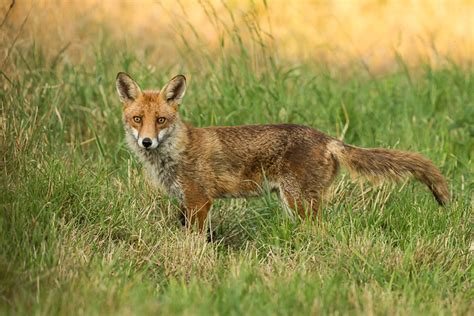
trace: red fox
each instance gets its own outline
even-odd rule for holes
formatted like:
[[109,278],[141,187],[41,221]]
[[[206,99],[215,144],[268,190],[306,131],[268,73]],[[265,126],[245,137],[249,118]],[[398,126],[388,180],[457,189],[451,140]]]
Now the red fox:
[[446,204],[449,199],[448,186],[440,171],[431,161],[420,154],[395,150],[357,148],[309,127],[289,124],[273,125],[260,125],[196,128],[180,120],[178,110],[186,90],[186,78],[182,75],[175,76],[160,90],[141,90],[138,84],[126,73],[119,72],[116,79],[116,86],[120,100],[124,105],[124,121],[127,143],[143,163],[149,173],[166,191],[169,195],[179,200],[186,220],[184,224],[189,227],[197,223],[200,231],[204,229],[206,219],[213,200],[221,198],[259,196],[265,183],[269,185],[272,191],[276,191],[286,207],[304,217],[316,218],[322,195],[336,176],[341,164],[352,173],[365,176],[372,180],[379,179],[399,180],[410,175],[429,188],[440,205]]

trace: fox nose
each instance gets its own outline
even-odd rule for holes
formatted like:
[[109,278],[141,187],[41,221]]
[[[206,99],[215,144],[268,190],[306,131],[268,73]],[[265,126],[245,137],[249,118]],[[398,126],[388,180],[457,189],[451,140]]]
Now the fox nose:
[[146,148],[150,147],[152,144],[152,140],[149,138],[144,138],[142,141],[142,145]]

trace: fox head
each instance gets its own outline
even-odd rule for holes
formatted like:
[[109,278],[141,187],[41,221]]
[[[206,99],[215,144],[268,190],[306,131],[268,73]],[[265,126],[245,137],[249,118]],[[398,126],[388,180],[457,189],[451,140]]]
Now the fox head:
[[157,148],[172,132],[178,119],[178,107],[185,93],[186,87],[186,78],[182,75],[178,75],[174,77],[159,91],[141,90],[138,84],[126,73],[121,72],[117,74],[116,82],[116,86],[119,97],[124,106],[124,120],[126,132],[137,142],[138,146],[147,150],[152,150]]

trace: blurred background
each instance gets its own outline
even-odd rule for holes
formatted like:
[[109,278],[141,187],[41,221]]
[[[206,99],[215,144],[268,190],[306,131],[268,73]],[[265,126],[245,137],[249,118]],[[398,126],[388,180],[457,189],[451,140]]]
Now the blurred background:
[[86,62],[91,60],[98,37],[107,42],[119,41],[130,50],[145,54],[149,57],[146,61],[156,66],[184,63],[199,64],[199,54],[237,49],[243,43],[249,43],[249,53],[258,56],[262,49],[270,49],[278,61],[288,63],[325,63],[339,69],[356,64],[377,73],[384,72],[403,62],[404,66],[415,66],[423,63],[437,66],[452,62],[459,64],[471,64],[474,57],[474,0],[443,1],[439,0],[371,0],[351,1],[347,0],[323,1],[255,1],[247,0],[215,1],[165,0],[159,1],[145,0],[137,1],[59,0],[55,1],[39,0],[3,0],[0,9],[2,54],[6,54],[12,39],[16,39],[16,47],[30,45],[32,41],[44,47],[44,53],[53,56],[63,55],[75,61]]

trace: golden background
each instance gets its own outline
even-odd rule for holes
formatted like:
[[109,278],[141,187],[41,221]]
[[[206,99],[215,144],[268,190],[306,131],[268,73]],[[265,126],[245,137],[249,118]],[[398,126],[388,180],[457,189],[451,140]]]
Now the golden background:
[[[179,62],[181,48],[187,46],[190,52],[218,52],[220,47],[232,50],[232,36],[237,32],[257,52],[263,45],[281,60],[289,63],[308,62],[322,62],[341,67],[351,64],[358,63],[374,71],[385,71],[401,61],[410,67],[424,62],[435,66],[453,62],[463,65],[471,64],[474,56],[474,1],[403,0],[399,1],[217,1],[111,1],[84,0],[80,1],[21,1],[17,0],[2,27],[2,50],[6,51],[11,40],[18,36],[18,45],[34,41],[45,48],[46,53],[53,56],[62,50],[70,58],[87,61],[98,41],[118,41],[135,52],[146,51],[153,63],[166,64]],[[2,17],[7,13],[11,1],[3,1],[0,13]]]

